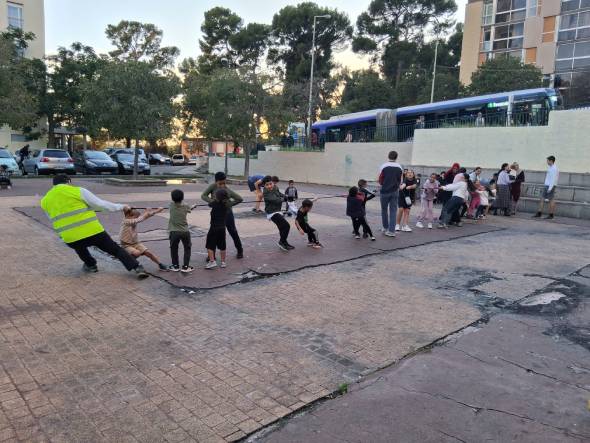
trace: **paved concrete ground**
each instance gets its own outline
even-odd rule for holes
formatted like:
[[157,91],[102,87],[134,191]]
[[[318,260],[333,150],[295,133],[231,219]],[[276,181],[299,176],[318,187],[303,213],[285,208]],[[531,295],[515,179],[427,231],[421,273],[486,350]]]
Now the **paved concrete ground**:
[[[47,181],[23,180],[23,186],[0,196],[1,275],[0,310],[0,441],[218,441],[239,439],[337,390],[342,383],[351,384],[472,323],[497,314],[478,334],[484,338],[513,302],[572,274],[582,266],[588,250],[588,230],[581,227],[496,218],[481,226],[467,226],[460,231],[471,236],[451,239],[448,233],[415,232],[394,240],[407,246],[389,253],[377,245],[371,255],[354,259],[359,244],[340,222],[341,202],[318,201],[317,216],[323,232],[336,232],[325,251],[340,248],[347,261],[284,273],[301,267],[301,261],[316,252],[303,247],[287,269],[282,261],[277,276],[189,294],[158,278],[137,282],[110,260],[100,257],[100,274],[82,275],[76,256],[34,219],[11,209],[32,207],[48,186]],[[455,397],[456,391],[430,391],[437,380],[461,375],[457,368],[446,370],[442,363],[409,377],[416,383],[401,386],[452,397],[476,407],[525,413],[512,405],[524,387],[515,371],[513,388],[491,406],[465,366],[463,398]],[[103,197],[122,202],[164,202],[170,188],[122,189],[94,182],[83,183]],[[559,424],[575,438],[579,397],[570,385],[557,384],[550,395],[562,398],[558,406],[570,408]],[[570,310],[571,322],[551,324],[562,338],[559,347],[575,341],[588,321],[587,310]],[[246,216],[238,218],[238,228],[253,245],[269,242],[268,221]],[[406,435],[420,437],[427,424],[416,414],[405,417]],[[578,356],[575,368],[588,368],[586,350],[577,346],[566,357]],[[342,192],[333,188],[301,186],[301,191],[316,195]],[[182,186],[190,201],[196,200],[203,185]],[[540,394],[537,421],[545,420],[550,409]],[[269,249],[264,263],[271,265],[286,254]],[[528,336],[519,341],[516,336],[510,352],[523,353]],[[447,420],[447,427],[439,428],[452,436],[459,412]],[[546,427],[536,431],[543,441],[553,438],[555,431]],[[377,203],[370,204],[370,222],[377,228]],[[260,265],[260,257],[246,258],[249,270]],[[365,437],[358,441],[374,441],[387,430]],[[415,407],[424,410],[424,400],[416,393]],[[520,428],[533,433],[531,419]],[[399,367],[400,372],[415,359],[407,359]],[[565,378],[557,366],[551,376]],[[501,423],[490,413],[486,423]],[[158,229],[158,218],[145,229]],[[485,427],[474,419],[474,432]],[[497,335],[490,345],[507,339]],[[509,360],[527,366],[511,354]],[[447,355],[442,361],[459,362]],[[484,351],[482,342],[471,345]],[[590,383],[576,379],[575,383],[584,386]],[[194,220],[197,228],[204,222],[198,218]],[[390,402],[401,401],[392,394]],[[533,407],[535,398],[525,400]],[[536,331],[547,326],[539,322]]]

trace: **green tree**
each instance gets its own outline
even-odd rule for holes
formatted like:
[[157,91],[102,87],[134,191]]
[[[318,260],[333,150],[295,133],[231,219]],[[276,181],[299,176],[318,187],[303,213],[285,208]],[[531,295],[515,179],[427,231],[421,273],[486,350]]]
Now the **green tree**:
[[[106,129],[110,137],[116,139],[125,139],[127,147],[131,147],[131,140],[155,140],[169,138],[173,129],[172,125],[176,112],[175,99],[180,92],[177,78],[171,74],[163,74],[155,70],[153,65],[139,61],[110,61],[99,67],[95,81],[84,82],[82,110],[89,125],[89,134],[96,136]],[[134,174],[137,175],[137,141]]]
[[332,58],[333,52],[350,39],[352,31],[348,17],[344,14],[335,9],[321,7],[311,2],[304,2],[294,6],[286,6],[274,15],[271,28],[272,45],[269,51],[268,60],[276,69],[283,72],[287,83],[295,83],[307,80],[309,76],[311,63],[313,16],[330,15],[330,19],[319,19],[316,30],[315,67],[316,75],[321,78],[327,78],[334,67]]
[[356,34],[353,41],[353,51],[363,53],[372,54],[375,61],[381,60],[384,72],[388,78],[394,78],[398,86],[403,73],[412,66],[414,59],[413,54],[422,43],[426,34],[441,35],[451,27],[453,15],[457,8],[454,0],[373,0],[366,11],[359,16],[356,23]]
[[340,103],[340,107],[347,112],[357,112],[379,108],[389,108],[393,106],[394,94],[394,90],[391,84],[386,80],[381,78],[377,72],[369,70],[363,71],[355,71],[350,75],[345,75],[344,86]]
[[29,41],[33,39],[35,35],[10,28],[8,31],[0,33],[0,126],[6,124],[16,129],[30,130],[36,123],[38,104],[37,98],[30,90],[29,86],[32,65],[21,55],[27,46]]
[[542,87],[542,71],[534,65],[528,64],[524,64],[515,58],[508,56],[494,58],[487,61],[478,67],[478,69],[472,74],[471,83],[467,89],[467,94],[473,96],[515,90]]
[[108,54],[115,59],[122,61],[145,61],[161,69],[172,66],[176,57],[179,55],[179,49],[173,46],[161,47],[163,32],[153,24],[134,21],[128,21],[124,20],[115,25],[108,25],[105,32],[107,37],[116,49]]

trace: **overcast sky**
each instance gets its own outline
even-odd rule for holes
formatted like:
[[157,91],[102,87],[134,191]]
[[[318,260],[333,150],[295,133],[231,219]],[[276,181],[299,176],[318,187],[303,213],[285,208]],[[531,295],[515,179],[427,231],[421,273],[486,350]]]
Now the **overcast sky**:
[[[199,52],[198,43],[204,12],[213,7],[221,5],[229,8],[242,17],[246,23],[251,22],[270,23],[274,14],[285,5],[300,3],[296,1],[276,0],[272,1],[258,0],[184,0],[102,0],[98,1],[82,0],[45,0],[46,28],[46,54],[54,53],[58,46],[68,46],[76,40],[93,47],[100,53],[106,52],[111,49],[104,32],[107,25],[117,23],[122,19],[153,23],[164,31],[164,45],[176,45],[181,51],[180,59],[191,56],[196,57]],[[352,23],[356,22],[356,17],[368,7],[369,0],[316,0],[318,4],[338,9],[348,14]],[[348,50],[336,54],[336,61],[353,69],[367,68],[367,61]],[[463,21],[466,0],[457,0],[458,6],[457,21]]]

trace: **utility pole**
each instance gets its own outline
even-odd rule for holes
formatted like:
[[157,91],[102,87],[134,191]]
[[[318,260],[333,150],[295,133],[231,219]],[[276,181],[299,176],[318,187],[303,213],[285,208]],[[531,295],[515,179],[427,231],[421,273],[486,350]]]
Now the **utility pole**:
[[436,76],[437,56],[439,41],[437,38],[435,45],[434,65],[433,70],[433,75],[431,89],[431,93],[430,102],[432,103],[434,100],[434,93]]
[[332,17],[329,15],[321,15],[319,16],[314,16],[313,19],[312,44],[310,82],[309,94],[308,113],[307,138],[306,142],[306,146],[311,147],[311,136],[312,114],[313,85],[314,75],[315,53],[316,22],[318,18],[324,18],[328,19]]

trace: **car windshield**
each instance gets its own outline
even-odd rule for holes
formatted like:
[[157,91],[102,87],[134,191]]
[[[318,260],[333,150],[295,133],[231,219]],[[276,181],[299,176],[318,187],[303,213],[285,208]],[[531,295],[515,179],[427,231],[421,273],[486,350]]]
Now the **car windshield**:
[[134,156],[130,154],[122,154],[121,153],[117,154],[117,156],[120,161],[131,162],[135,161],[134,160]]
[[8,151],[3,149],[1,150],[0,151],[0,158],[12,158],[12,157]]
[[44,157],[57,158],[69,158],[69,154],[65,151],[59,150],[46,150],[42,153]]
[[85,154],[88,159],[97,160],[110,160],[110,157],[105,153],[101,151],[86,151]]

